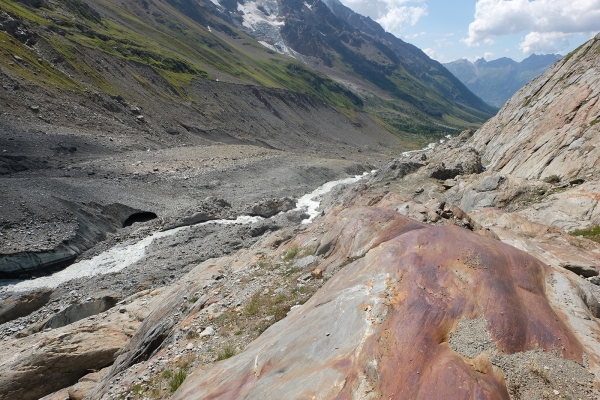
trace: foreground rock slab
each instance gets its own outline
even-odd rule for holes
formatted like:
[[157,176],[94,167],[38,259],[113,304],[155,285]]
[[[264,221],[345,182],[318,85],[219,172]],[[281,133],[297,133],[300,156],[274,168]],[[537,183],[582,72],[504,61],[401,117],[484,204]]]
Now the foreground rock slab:
[[[587,368],[598,365],[600,346],[583,346],[564,315],[556,311],[546,294],[546,277],[552,269],[537,259],[515,248],[457,227],[422,225],[385,209],[374,207],[356,207],[328,217],[324,224],[337,225],[335,240],[325,234],[318,248],[331,247],[326,251],[334,257],[340,257],[340,253],[354,254],[359,258],[336,273],[318,293],[301,307],[296,308],[284,319],[271,327],[238,356],[195,371],[174,394],[173,399],[235,399],[244,398],[277,399],[285,393],[294,398],[392,398],[397,399],[464,398],[508,399],[515,388],[504,378],[514,376],[514,369],[534,361],[531,351],[550,352],[559,361],[571,364],[581,380],[575,382],[566,376],[557,378],[565,392],[580,398],[594,398],[599,394],[589,384],[593,376]],[[465,341],[466,350],[449,344],[461,321],[481,321],[491,345],[487,347]],[[490,357],[495,354],[521,354],[505,366],[492,364]],[[382,229],[369,236],[357,235],[354,228],[366,224],[383,225]],[[555,383],[541,381],[533,390],[540,396]]]

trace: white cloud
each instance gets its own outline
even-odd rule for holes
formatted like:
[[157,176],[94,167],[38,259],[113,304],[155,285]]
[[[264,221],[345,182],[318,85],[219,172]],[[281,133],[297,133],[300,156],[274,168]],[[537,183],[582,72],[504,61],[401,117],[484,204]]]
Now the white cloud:
[[419,32],[411,35],[407,35],[403,37],[406,39],[413,39],[420,36],[426,35],[426,32]]
[[469,26],[468,37],[461,40],[470,47],[489,43],[494,37],[529,32],[519,46],[526,55],[536,51],[545,52],[556,52],[567,47],[569,37],[578,33],[600,32],[600,0],[478,0],[476,4],[475,19]]
[[437,54],[437,53],[434,49],[430,48],[427,48],[423,49],[423,51],[430,58],[440,62],[441,63],[443,63],[448,62],[447,58],[441,55]]
[[387,32],[398,33],[404,26],[413,26],[424,16],[428,15],[428,9],[426,4],[424,4],[425,0],[341,0],[343,4],[360,14],[368,16],[380,23]]
[[413,26],[417,23],[419,19],[427,14],[427,7],[425,6],[416,7],[410,6],[401,6],[389,9],[386,14],[376,19],[376,20],[387,32],[394,32],[399,30],[404,26],[408,25]]
[[483,58],[487,61],[491,60],[494,55],[494,53],[490,52],[485,52]]
[[430,48],[426,48],[422,50],[424,51],[423,52],[427,54],[430,58],[435,59],[437,56],[436,51]]
[[531,32],[525,36],[524,40],[518,45],[524,54],[541,53],[557,53],[569,46],[569,38],[572,34],[557,32],[542,33],[538,32]]

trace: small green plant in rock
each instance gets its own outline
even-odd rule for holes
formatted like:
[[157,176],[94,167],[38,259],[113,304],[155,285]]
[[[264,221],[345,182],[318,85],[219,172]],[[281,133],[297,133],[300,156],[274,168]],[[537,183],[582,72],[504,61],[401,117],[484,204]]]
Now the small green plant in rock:
[[314,255],[316,250],[316,246],[309,246],[302,248],[299,252],[299,257],[304,257],[312,255]]
[[135,384],[137,385],[133,386],[132,391],[136,395],[141,393],[142,391],[142,386],[139,384]]
[[572,236],[577,236],[584,237],[589,239],[600,243],[600,225],[596,225],[587,229],[578,229],[572,232]]
[[199,337],[199,333],[193,330],[188,330],[186,334],[186,338],[189,340],[195,339]]
[[284,261],[289,261],[293,260],[296,256],[298,254],[299,250],[297,247],[292,247],[284,252],[283,257]]
[[258,293],[251,297],[250,302],[246,305],[244,309],[245,313],[249,316],[253,316],[259,313],[261,309],[260,298],[260,293]]
[[228,344],[227,346],[218,353],[216,361],[219,361],[227,359],[233,357],[236,353],[235,346],[232,344]]
[[187,376],[188,371],[188,367],[186,366],[181,367],[177,372],[173,373],[168,382],[170,390],[172,393],[176,391],[181,384],[183,383]]

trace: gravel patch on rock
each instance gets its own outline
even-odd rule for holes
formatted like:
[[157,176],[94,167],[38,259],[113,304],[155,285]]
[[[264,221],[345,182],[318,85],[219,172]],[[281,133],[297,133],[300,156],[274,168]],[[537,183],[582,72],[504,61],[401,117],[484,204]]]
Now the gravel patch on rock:
[[570,399],[599,399],[600,393],[593,385],[594,376],[587,368],[587,363],[585,359],[583,365],[573,361],[561,358],[554,353],[537,350],[512,354],[501,354],[487,332],[485,319],[480,318],[471,320],[464,319],[459,322],[456,332],[450,337],[449,344],[451,348],[474,365],[487,363],[500,370],[504,376],[511,399],[531,400],[557,398]]

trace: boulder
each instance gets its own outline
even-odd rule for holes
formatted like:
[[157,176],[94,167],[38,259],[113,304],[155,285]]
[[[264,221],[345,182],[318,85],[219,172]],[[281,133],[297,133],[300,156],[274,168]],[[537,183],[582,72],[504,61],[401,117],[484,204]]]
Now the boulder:
[[373,175],[369,180],[370,183],[392,180],[400,179],[424,166],[422,162],[411,160],[404,157],[399,159],[395,159],[389,162]]
[[472,147],[451,149],[438,153],[432,158],[428,167],[428,175],[432,178],[442,180],[446,180],[454,178],[459,175],[477,174],[482,172],[483,170],[479,153]]
[[[18,40],[23,43],[30,46],[36,44],[38,40],[38,35],[35,31],[28,29],[25,25],[11,17],[10,15],[3,11],[0,15],[0,30],[4,31]],[[42,0],[22,0],[23,3],[33,7],[38,7],[42,4]],[[21,57],[18,58],[22,61]]]
[[[63,389],[75,384],[92,371],[98,371],[112,364],[115,360],[119,351],[123,349],[137,330],[147,313],[162,301],[161,291],[155,291],[128,304],[129,313],[120,314],[115,307],[98,316],[89,317],[63,327],[33,334],[24,338],[16,338],[3,342],[3,350],[0,354],[0,400],[21,399],[19,400],[37,399],[60,390],[53,398],[60,398],[64,393]],[[91,384],[81,384],[76,393],[83,393],[83,386],[87,386],[86,392]]]
[[[0,360],[0,400],[17,399],[37,399],[55,391],[73,384],[90,370],[99,370],[113,363],[117,352],[124,347],[137,328],[139,322],[129,321],[128,316],[116,313],[123,318],[116,318],[96,324],[80,324],[32,335],[24,339],[3,342],[3,346],[6,351]],[[45,379],[38,379],[41,375]]]
[[281,212],[289,211],[295,208],[296,202],[292,199],[288,197],[286,197],[279,199],[266,199],[251,205],[247,212],[250,215],[255,216],[259,216],[265,218],[269,218]]
[[487,176],[480,180],[474,185],[474,189],[478,192],[487,192],[495,190],[499,188],[499,186],[507,179],[503,176],[498,174],[492,174],[494,175]]

